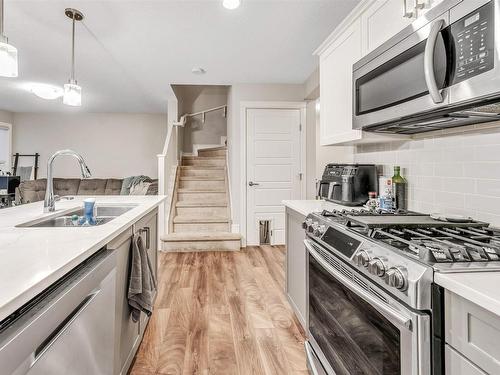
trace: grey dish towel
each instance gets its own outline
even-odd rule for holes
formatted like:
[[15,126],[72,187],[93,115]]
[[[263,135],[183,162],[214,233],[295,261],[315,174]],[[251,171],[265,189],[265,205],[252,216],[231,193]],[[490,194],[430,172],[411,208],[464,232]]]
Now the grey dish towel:
[[128,292],[128,303],[132,310],[132,318],[134,322],[138,321],[140,316],[141,311],[150,316],[153,310],[154,298],[157,288],[157,286],[154,274],[154,269],[152,265],[140,234],[135,234],[132,241],[132,259]]

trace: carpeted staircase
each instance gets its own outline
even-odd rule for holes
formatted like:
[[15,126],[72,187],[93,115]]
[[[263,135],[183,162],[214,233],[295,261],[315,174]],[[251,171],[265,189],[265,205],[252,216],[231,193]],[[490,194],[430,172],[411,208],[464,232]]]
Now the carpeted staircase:
[[168,234],[162,237],[162,248],[166,251],[225,251],[230,250],[234,251],[240,249],[240,235],[231,233],[230,210],[227,177],[226,155],[227,151],[226,147],[198,150],[198,156],[183,156],[174,191],[173,207],[171,211]]

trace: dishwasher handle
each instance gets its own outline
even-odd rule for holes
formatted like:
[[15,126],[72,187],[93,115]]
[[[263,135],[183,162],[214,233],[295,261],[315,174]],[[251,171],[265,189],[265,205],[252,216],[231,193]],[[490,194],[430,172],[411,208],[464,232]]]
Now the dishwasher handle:
[[33,353],[33,359],[31,362],[29,367],[32,368],[36,363],[44,354],[70,326],[73,322],[92,302],[97,296],[100,292],[100,288],[99,290],[94,291],[85,297],[79,304],[61,323],[53,332],[49,334],[45,340],[37,347]]

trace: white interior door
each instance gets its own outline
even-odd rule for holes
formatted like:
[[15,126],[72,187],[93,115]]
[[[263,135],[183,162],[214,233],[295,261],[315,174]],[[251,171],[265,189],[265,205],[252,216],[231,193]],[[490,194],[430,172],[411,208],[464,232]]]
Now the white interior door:
[[247,191],[247,245],[256,245],[260,244],[259,229],[259,221],[264,220],[270,220],[271,244],[285,244],[285,212],[281,200],[301,199],[302,176],[301,172],[301,109],[247,109],[247,179],[246,183]]

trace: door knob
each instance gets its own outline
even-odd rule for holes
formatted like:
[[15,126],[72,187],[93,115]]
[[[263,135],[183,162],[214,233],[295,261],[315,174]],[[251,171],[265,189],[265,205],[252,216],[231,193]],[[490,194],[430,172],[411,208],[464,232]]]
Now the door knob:
[[261,185],[259,183],[255,183],[251,181],[247,184],[250,186],[254,186]]

